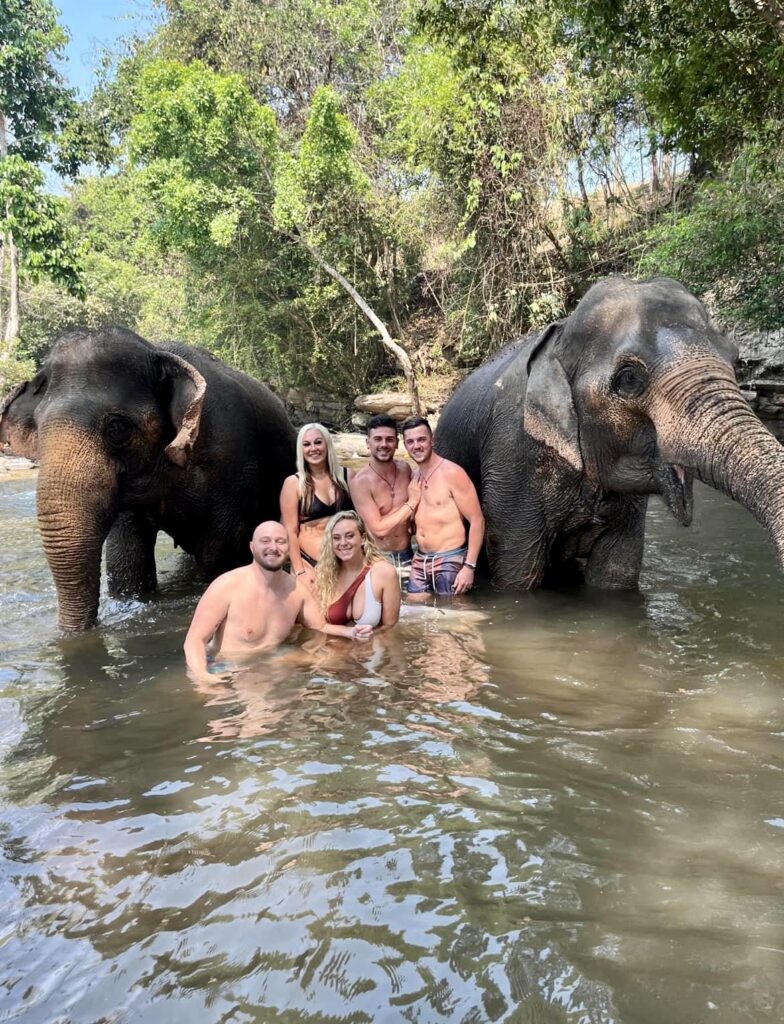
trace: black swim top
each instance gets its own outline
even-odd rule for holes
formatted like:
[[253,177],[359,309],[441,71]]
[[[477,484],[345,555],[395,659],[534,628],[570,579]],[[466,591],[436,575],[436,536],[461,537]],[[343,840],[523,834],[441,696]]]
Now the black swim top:
[[305,511],[300,498],[299,507],[299,522],[303,523],[328,518],[340,511],[352,511],[354,507],[348,489],[347,470],[343,466],[342,471],[344,480],[346,484],[346,490],[335,485],[336,495],[336,501],[332,503],[325,503],[313,492],[309,508]]

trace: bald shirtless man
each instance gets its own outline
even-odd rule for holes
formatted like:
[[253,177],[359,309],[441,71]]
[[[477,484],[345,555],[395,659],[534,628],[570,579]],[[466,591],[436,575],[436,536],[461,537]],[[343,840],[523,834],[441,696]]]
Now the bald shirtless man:
[[434,593],[441,595],[462,594],[473,586],[477,559],[484,539],[484,519],[476,490],[468,475],[460,466],[436,454],[433,449],[431,429],[426,419],[415,417],[403,422],[402,429],[404,446],[417,466],[415,478],[420,484],[420,498],[415,514],[415,529],[418,548],[413,560],[408,587],[409,595]]
[[349,489],[355,507],[385,558],[397,568],[401,581],[407,580],[413,555],[411,544],[413,519],[419,500],[419,483],[412,480],[411,470],[407,463],[394,459],[398,441],[398,429],[396,421],[386,414],[372,416],[368,423],[366,441],[370,456],[370,464],[356,473],[350,482]]
[[252,564],[224,573],[211,583],[197,605],[184,645],[186,663],[191,673],[199,679],[214,679],[208,671],[208,644],[210,661],[220,657],[235,660],[275,647],[284,641],[296,623],[334,635],[361,639],[373,631],[367,626],[331,626],[326,624],[313,597],[297,585],[295,579],[282,569],[288,557],[289,546],[287,530],[279,523],[269,520],[257,526],[250,544]]

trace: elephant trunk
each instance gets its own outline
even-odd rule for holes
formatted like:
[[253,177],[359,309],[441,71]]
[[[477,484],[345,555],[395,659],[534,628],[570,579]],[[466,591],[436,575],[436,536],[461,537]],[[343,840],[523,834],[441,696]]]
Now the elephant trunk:
[[106,455],[88,432],[72,425],[55,422],[39,432],[40,468],[37,493],[38,522],[44,549],[57,589],[60,628],[72,632],[87,629],[96,623],[98,606],[102,547],[114,518],[117,488],[116,473]]
[[757,418],[740,392],[730,367],[718,359],[706,357],[692,359],[685,365],[663,374],[658,383],[656,403],[649,412],[656,427],[661,457],[667,462],[691,468],[702,481],[730,496],[754,515],[768,530],[776,546],[780,565],[784,568],[784,448]]

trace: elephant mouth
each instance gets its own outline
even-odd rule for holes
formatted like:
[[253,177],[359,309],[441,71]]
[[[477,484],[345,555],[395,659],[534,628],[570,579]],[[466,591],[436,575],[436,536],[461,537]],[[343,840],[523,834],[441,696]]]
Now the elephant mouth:
[[681,465],[660,462],[655,465],[654,474],[658,492],[662,497],[666,505],[678,523],[684,526],[689,526],[692,520],[693,506],[693,488],[694,472]]

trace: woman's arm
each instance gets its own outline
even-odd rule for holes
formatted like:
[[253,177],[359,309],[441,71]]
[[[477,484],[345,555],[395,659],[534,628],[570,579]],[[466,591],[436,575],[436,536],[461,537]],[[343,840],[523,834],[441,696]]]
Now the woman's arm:
[[374,583],[377,578],[380,588],[382,610],[381,627],[393,626],[398,622],[401,603],[401,594],[398,574],[396,568],[388,562],[384,561],[376,563],[371,571],[371,578]]
[[284,482],[280,497],[280,505],[282,522],[287,531],[289,542],[289,556],[293,572],[298,581],[306,581],[310,587],[315,580],[315,574],[312,567],[307,564],[302,557],[299,542],[299,483],[297,475],[290,475]]

